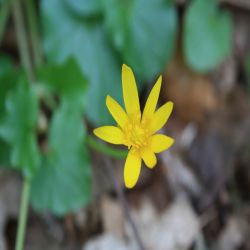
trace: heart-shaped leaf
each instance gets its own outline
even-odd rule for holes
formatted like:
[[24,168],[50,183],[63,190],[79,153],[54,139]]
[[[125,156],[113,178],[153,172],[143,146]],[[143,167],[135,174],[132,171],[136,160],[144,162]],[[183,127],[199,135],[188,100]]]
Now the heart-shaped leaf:
[[87,81],[80,68],[74,58],[70,58],[62,64],[58,65],[59,64],[47,65],[43,66],[39,71],[38,75],[40,81],[56,94],[60,95],[64,101],[68,102],[76,108],[83,109],[85,105],[86,101],[86,95]]
[[64,0],[64,1],[68,8],[69,8],[77,14],[77,15],[85,17],[90,17],[90,16],[99,14],[101,11],[100,0],[83,0],[85,1],[77,0]]
[[6,73],[6,72],[10,72],[10,71],[14,70],[13,63],[13,62],[12,58],[5,54],[1,53],[0,54],[0,75],[2,75]]
[[5,112],[5,103],[7,96],[7,95],[17,84],[19,76],[19,74],[17,71],[11,70],[11,71],[1,74],[0,75],[0,120],[2,119]]
[[206,72],[212,70],[217,65],[222,62],[224,58],[230,54],[232,43],[232,22],[229,13],[225,11],[219,10],[217,1],[213,0],[193,0],[187,10],[184,25],[184,44],[183,44],[185,56],[188,64],[195,70],[202,72]]
[[22,171],[23,175],[28,178],[32,177],[39,164],[39,153],[38,146],[36,140],[36,129],[38,114],[38,101],[36,93],[34,89],[25,82],[19,82],[17,86],[8,94],[6,101],[6,113],[0,125],[0,135],[11,147],[11,165],[16,168]]
[[1,138],[0,140],[0,168],[3,167],[9,167],[10,165],[10,161],[9,157],[10,153],[10,148],[8,144],[4,141]]
[[79,64],[82,71],[87,77],[89,81],[89,87],[87,93],[86,108],[88,111],[86,114],[90,121],[98,125],[110,123],[111,119],[105,106],[105,99],[108,94],[112,96],[117,100],[121,100],[121,91],[120,76],[121,64],[117,59],[115,52],[111,48],[107,38],[102,24],[98,21],[93,21],[88,22],[75,15],[63,4],[61,0],[43,0],[41,7],[44,32],[44,45],[46,53],[50,62],[58,62],[62,63],[72,56],[76,59]]
[[[18,79],[19,75],[19,71],[18,73],[13,66],[13,62],[11,58],[6,55],[2,54],[0,56],[0,124],[4,118],[5,112],[5,104],[8,93],[16,86]],[[0,139],[0,167],[5,167],[10,166],[10,148],[8,144],[1,138]]]
[[132,67],[139,77],[145,80],[150,80],[160,73],[164,68],[170,59],[173,53],[174,46],[177,30],[177,15],[175,7],[172,1],[167,0],[138,0],[130,1],[102,0],[105,11],[105,22],[111,36],[114,44],[123,56],[126,63]]
[[49,210],[58,215],[62,215],[77,210],[89,201],[91,194],[91,176],[88,153],[86,148],[84,147],[85,131],[82,120],[81,113],[74,109],[66,103],[63,103],[59,110],[55,112],[52,120],[49,135],[49,148],[48,153],[43,157],[42,165],[32,183],[31,202],[35,209],[39,211]]

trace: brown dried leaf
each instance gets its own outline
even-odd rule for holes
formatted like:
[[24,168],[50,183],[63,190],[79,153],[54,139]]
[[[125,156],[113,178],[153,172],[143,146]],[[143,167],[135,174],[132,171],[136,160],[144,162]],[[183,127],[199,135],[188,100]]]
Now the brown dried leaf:
[[180,58],[175,58],[168,67],[165,78],[167,83],[163,93],[166,98],[172,100],[175,106],[174,110],[183,120],[188,122],[191,121],[203,122],[208,114],[215,112],[218,106],[218,101],[213,84],[208,78],[202,75],[195,73],[188,69],[184,62]]

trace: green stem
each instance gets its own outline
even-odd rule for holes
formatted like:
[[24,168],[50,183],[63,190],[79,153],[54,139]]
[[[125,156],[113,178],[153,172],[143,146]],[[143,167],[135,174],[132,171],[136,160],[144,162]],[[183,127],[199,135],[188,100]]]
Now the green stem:
[[21,201],[21,205],[20,209],[18,225],[17,236],[16,245],[15,250],[23,250],[24,240],[25,235],[26,231],[27,218],[28,208],[29,199],[30,191],[30,185],[29,180],[26,179],[23,184],[23,187]]
[[[12,8],[16,31],[19,50],[22,65],[25,70],[30,83],[34,80],[34,73],[32,68],[31,57],[29,50],[27,35],[25,27],[23,15],[21,5],[21,0],[12,0]],[[18,226],[16,240],[16,250],[23,250],[24,240],[26,231],[27,217],[29,200],[30,190],[30,183],[28,179],[25,179],[24,181],[21,200],[21,204],[19,216]]]
[[7,23],[10,12],[10,2],[9,0],[5,0],[5,2],[4,0],[1,6],[0,13],[0,46],[1,44],[5,30]]
[[32,46],[34,61],[34,62],[37,69],[42,63],[42,54],[40,40],[39,38],[38,25],[37,17],[33,0],[25,0],[24,2],[27,15],[27,19],[29,28]]
[[24,24],[24,20],[23,16],[22,11],[20,0],[13,0],[13,4],[12,5],[13,9],[14,19],[16,30],[18,44],[21,60],[21,62],[25,70],[29,80],[31,83],[34,79],[34,75],[32,69],[31,59],[29,51],[28,44],[27,36]]
[[117,159],[122,159],[126,158],[127,154],[127,150],[121,150],[115,149],[104,144],[99,142],[91,136],[89,136],[91,135],[87,136],[87,144],[93,149],[99,152]]

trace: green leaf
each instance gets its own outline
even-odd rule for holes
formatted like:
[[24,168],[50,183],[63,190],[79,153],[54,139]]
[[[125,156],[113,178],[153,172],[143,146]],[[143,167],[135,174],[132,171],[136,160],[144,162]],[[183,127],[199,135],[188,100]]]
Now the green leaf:
[[7,95],[17,84],[18,78],[19,78],[19,74],[17,71],[11,70],[9,72],[0,74],[0,120],[2,119],[5,112],[5,102]]
[[[11,58],[6,55],[2,54],[0,56],[0,125],[5,114],[5,102],[9,92],[16,86],[20,73],[16,71],[13,67],[13,62]],[[0,137],[0,167],[6,167],[10,166],[10,148],[8,144],[3,140]]]
[[103,0],[103,3],[106,15],[105,16],[105,23],[115,46],[122,55],[126,63],[134,69],[135,73],[145,80],[150,80],[160,73],[169,61],[173,53],[175,40],[177,31],[177,16],[176,9],[172,2],[167,0],[137,0],[131,1]]
[[87,93],[86,108],[88,111],[86,114],[89,120],[97,125],[108,124],[112,120],[105,106],[105,99],[108,94],[115,98],[116,100],[121,101],[122,99],[120,74],[121,66],[114,52],[108,43],[104,28],[101,23],[95,21],[89,22],[89,23],[72,14],[60,0],[43,0],[41,7],[44,30],[44,45],[46,53],[50,62],[63,62],[73,56],[78,62],[83,73],[85,73],[89,81],[89,87]]
[[67,104],[63,103],[59,110],[55,112],[53,117],[49,135],[49,149],[48,154],[44,156],[42,165],[32,183],[31,201],[34,208],[39,211],[49,210],[58,215],[62,215],[77,210],[89,201],[91,194],[91,174],[87,149],[84,147],[85,131],[82,118],[80,113]]
[[[0,73],[0,125],[1,127],[1,123],[4,118],[5,112],[5,101],[9,92],[16,84],[16,76],[13,71],[13,73],[6,74],[2,75]],[[10,150],[9,146],[5,141],[0,138],[0,167],[10,165],[10,159],[9,161],[10,155]]]
[[207,72],[211,70],[220,63],[230,54],[232,47],[232,21],[228,12],[219,10],[217,1],[213,0],[193,0],[187,10],[184,23],[184,35],[183,44],[185,56],[188,64],[195,70],[202,72]]
[[13,63],[14,65],[12,58],[5,54],[1,53],[0,54],[0,76],[6,73],[11,71],[12,69],[13,71]]
[[39,164],[39,153],[38,146],[36,140],[36,130],[38,111],[38,102],[36,94],[33,88],[28,85],[27,82],[19,82],[16,88],[11,91],[8,96],[6,100],[6,113],[4,118],[0,126],[0,135],[11,147],[11,165],[16,168],[22,171],[23,175],[28,178],[31,178],[34,172],[37,168]]
[[56,64],[52,65],[47,65],[40,69],[38,74],[39,80],[51,89],[61,96],[63,100],[68,102],[76,108],[84,108],[86,100],[86,93],[87,81],[80,68],[77,62],[72,57],[64,63],[60,65]]
[[0,168],[4,167],[8,167],[10,164],[10,148],[6,142],[1,139],[0,140]]
[[89,16],[98,14],[101,10],[100,5],[100,0],[83,0],[85,1],[79,0],[64,0],[64,2],[67,6],[69,8],[77,14],[77,15],[82,16]]

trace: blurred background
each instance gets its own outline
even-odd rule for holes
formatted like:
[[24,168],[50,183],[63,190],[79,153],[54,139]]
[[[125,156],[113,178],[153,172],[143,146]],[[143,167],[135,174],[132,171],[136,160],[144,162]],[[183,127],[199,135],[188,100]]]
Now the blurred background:
[[[218,250],[250,250],[250,112],[250,0],[41,0],[0,0],[0,250],[14,250],[23,180],[29,180],[31,187],[25,250]],[[159,105],[169,100],[174,101],[174,111],[162,132],[175,138],[175,144],[169,150],[159,154],[157,166],[152,170],[143,166],[140,178],[134,190],[126,190],[123,182],[124,152],[126,148],[107,145],[93,136],[92,131],[95,127],[114,123],[105,106],[105,99],[108,94],[123,104],[121,86],[121,66],[124,62],[134,70],[140,94],[142,107],[156,79],[162,74],[163,80]]]

